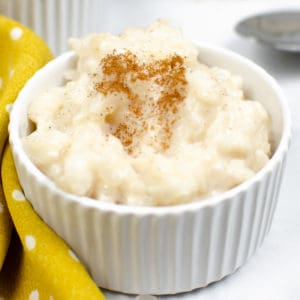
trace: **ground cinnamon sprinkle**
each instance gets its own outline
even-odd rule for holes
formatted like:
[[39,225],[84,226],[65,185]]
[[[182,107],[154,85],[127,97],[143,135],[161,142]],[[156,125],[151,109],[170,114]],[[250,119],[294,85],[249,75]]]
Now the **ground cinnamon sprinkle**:
[[[184,59],[177,54],[170,55],[164,59],[154,59],[149,63],[141,63],[135,54],[129,51],[122,53],[118,53],[114,52],[106,56],[101,60],[100,65],[102,69],[103,75],[101,82],[95,82],[95,90],[105,95],[113,93],[120,93],[127,96],[128,102],[128,108],[121,119],[118,124],[114,124],[112,134],[119,138],[129,154],[137,147],[144,133],[150,130],[156,132],[153,136],[153,145],[160,150],[166,150],[169,146],[172,133],[179,107],[185,99],[187,82],[185,76],[185,72]],[[159,89],[159,96],[156,100],[147,98],[147,92],[144,97],[138,96],[132,87],[139,82],[148,81],[150,87],[154,85]],[[155,121],[150,126],[149,120]]]

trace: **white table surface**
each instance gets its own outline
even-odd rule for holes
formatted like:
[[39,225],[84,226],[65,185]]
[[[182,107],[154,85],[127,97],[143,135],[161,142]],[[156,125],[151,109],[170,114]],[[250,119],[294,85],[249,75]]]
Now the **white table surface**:
[[[145,26],[158,18],[168,18],[175,24],[181,27],[186,35],[194,39],[221,45],[237,52],[251,59],[264,68],[279,81],[288,99],[292,113],[294,131],[293,138],[279,200],[272,227],[270,232],[262,246],[250,260],[235,273],[216,283],[190,293],[174,296],[152,298],[144,296],[145,300],[155,299],[166,300],[278,300],[300,300],[300,178],[298,174],[300,174],[300,55],[283,53],[270,49],[251,40],[243,40],[234,33],[233,26],[243,16],[268,9],[285,8],[300,8],[300,0],[288,1],[258,1],[198,0],[147,0],[110,0],[103,4],[103,12],[99,29],[116,33],[129,26]],[[123,300],[136,299],[136,297],[116,294],[105,291],[108,300]]]

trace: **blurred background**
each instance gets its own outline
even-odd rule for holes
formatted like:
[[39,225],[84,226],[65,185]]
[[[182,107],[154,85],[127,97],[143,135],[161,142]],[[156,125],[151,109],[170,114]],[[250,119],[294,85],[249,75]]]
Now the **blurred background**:
[[71,36],[81,36],[90,32],[96,32],[107,31],[115,34],[119,33],[127,27],[138,26],[146,26],[158,18],[168,19],[173,24],[181,28],[186,36],[200,41],[211,42],[233,48],[239,40],[233,32],[233,28],[237,21],[249,15],[270,10],[300,8],[300,0],[0,0],[0,13],[15,19],[35,30],[41,36],[47,40],[56,55],[67,50],[67,39]]

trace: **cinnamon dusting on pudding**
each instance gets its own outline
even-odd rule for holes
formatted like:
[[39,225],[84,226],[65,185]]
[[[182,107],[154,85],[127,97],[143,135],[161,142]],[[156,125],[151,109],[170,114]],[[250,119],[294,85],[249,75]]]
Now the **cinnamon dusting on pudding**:
[[[111,124],[111,133],[119,139],[129,154],[132,154],[140,144],[142,136],[151,130],[152,134],[151,145],[158,151],[163,151],[168,149],[179,108],[186,96],[186,90],[187,82],[185,76],[184,58],[175,53],[170,55],[163,59],[156,59],[152,56],[150,62],[140,62],[137,56],[133,53],[129,51],[122,53],[113,52],[107,55],[101,60],[100,64],[103,74],[100,82],[95,82],[95,88],[97,92],[101,92],[105,96],[109,94],[121,94],[127,97],[120,97],[120,101],[126,101],[126,108],[121,118],[114,118],[108,115],[106,121]],[[139,95],[136,91],[136,85],[146,84],[147,88],[143,95]],[[153,94],[155,90],[155,97],[148,96]]]
[[43,94],[33,99],[28,110],[28,116],[37,129],[23,139],[24,149],[39,169],[65,191],[81,196],[91,197],[98,200],[129,205],[161,206],[186,203],[225,191],[250,178],[266,164],[271,154],[270,141],[270,120],[267,112],[259,102],[245,98],[242,78],[216,66],[207,66],[199,61],[199,50],[184,39],[179,31],[161,20],[144,29],[136,28],[128,29],[119,36],[108,34],[92,34],[82,39],[73,39],[70,44],[78,59],[75,69],[66,71],[67,81],[65,85],[49,89]]

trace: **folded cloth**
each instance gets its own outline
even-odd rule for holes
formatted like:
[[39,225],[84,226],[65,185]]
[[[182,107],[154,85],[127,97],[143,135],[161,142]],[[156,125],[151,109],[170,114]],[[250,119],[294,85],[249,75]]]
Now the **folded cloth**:
[[65,300],[72,299],[104,299],[103,295],[88,274],[72,250],[66,245],[64,241],[41,220],[25,197],[19,184],[10,150],[7,145],[9,114],[12,104],[23,85],[34,73],[38,69],[51,59],[52,55],[43,41],[27,28],[16,22],[0,16],[0,140],[2,185],[0,187],[0,300],[7,299],[27,299],[31,300],[44,299],[61,299]]

